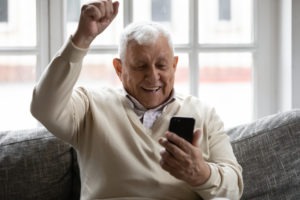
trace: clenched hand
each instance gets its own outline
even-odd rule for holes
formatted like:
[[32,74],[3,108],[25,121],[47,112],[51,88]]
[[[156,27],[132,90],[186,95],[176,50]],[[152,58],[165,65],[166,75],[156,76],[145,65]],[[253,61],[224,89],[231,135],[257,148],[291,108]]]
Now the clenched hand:
[[119,2],[113,2],[110,0],[99,0],[93,1],[82,6],[80,18],[78,26],[76,31],[72,39],[73,43],[77,46],[81,48],[88,48],[96,36],[103,32],[109,25],[115,17],[117,15],[119,6]]

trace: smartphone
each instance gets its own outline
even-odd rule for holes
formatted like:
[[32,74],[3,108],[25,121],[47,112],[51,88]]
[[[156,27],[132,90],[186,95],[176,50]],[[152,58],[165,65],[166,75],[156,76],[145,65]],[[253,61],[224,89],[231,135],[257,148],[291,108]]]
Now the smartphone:
[[189,142],[192,143],[193,137],[194,128],[195,124],[195,119],[190,117],[177,117],[177,116],[171,118],[169,126],[169,131],[173,132],[174,133],[183,138]]

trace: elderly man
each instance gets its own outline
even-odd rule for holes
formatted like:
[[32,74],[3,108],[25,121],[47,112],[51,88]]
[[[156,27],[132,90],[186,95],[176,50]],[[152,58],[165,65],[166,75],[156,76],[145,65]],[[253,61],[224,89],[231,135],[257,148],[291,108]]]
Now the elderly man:
[[[234,200],[240,198],[243,187],[241,168],[237,162],[232,150],[229,139],[223,130],[223,124],[213,109],[194,97],[175,94],[173,87],[178,57],[174,55],[172,42],[169,33],[162,27],[155,23],[135,23],[126,27],[121,37],[119,52],[120,57],[113,60],[115,70],[123,85],[123,90],[110,89],[92,90],[81,87],[74,90],[74,86],[80,73],[83,59],[92,41],[106,29],[118,13],[119,3],[108,0],[98,0],[82,6],[79,24],[76,31],[51,62],[34,89],[31,107],[32,114],[55,135],[69,143],[76,149],[79,161],[81,182],[81,199],[168,199],[172,200],[181,199],[210,199],[216,197],[226,197]],[[169,121],[174,115],[194,118],[196,122],[194,136],[190,143],[168,130]]]

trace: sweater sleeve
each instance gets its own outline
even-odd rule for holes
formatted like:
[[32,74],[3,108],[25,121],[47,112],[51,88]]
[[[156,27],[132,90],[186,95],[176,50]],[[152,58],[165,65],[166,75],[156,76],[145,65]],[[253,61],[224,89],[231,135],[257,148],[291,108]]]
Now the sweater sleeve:
[[86,98],[78,92],[77,92],[72,95],[74,86],[79,76],[82,65],[82,61],[87,52],[87,49],[82,49],[78,48],[72,43],[70,38],[63,47],[59,50],[57,54],[47,67],[33,90],[33,94],[31,104],[31,114],[37,119],[51,132],[58,137],[70,143],[74,136],[79,126],[79,122],[83,117],[88,105]]
[[203,130],[203,134],[206,135],[208,143],[209,155],[207,161],[209,165],[211,170],[211,174],[209,179],[203,185],[192,188],[204,199],[211,199],[215,197],[225,197],[231,199],[240,199],[243,189],[242,168],[238,163],[233,152],[230,142],[229,138],[225,132],[223,127],[223,123],[219,117],[216,113],[214,109],[210,110],[207,118],[204,124]]

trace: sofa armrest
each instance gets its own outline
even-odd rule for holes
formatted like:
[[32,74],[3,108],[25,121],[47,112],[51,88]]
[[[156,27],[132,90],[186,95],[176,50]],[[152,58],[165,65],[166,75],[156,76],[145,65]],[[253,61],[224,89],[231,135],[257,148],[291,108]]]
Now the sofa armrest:
[[274,200],[278,199],[300,199],[300,128],[300,110],[291,110],[262,118],[252,123],[238,126],[228,130],[228,135],[231,137],[233,149],[238,160],[243,168],[244,188],[244,193],[242,199],[270,199]]
[[60,199],[72,199],[72,184],[73,180],[72,171],[72,151],[71,146],[56,138],[44,128],[38,128],[34,129],[13,131],[0,132],[0,199],[4,200],[19,199],[37,199],[41,200]]

